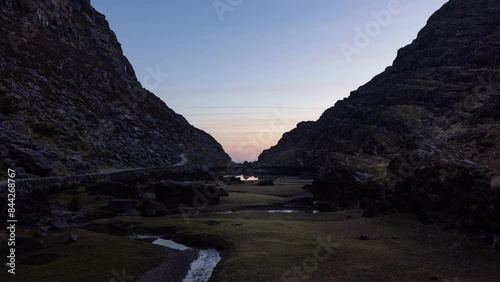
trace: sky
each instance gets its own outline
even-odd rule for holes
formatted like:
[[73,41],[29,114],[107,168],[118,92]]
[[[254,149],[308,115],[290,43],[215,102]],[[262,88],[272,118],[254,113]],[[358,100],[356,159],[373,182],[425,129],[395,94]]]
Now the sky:
[[262,151],[276,144],[284,133],[296,127],[298,122],[318,119],[324,111],[391,65],[399,49],[413,41],[429,17],[447,1],[442,0],[204,0],[91,0],[92,5],[107,18],[143,86],[158,96],[172,109],[186,118],[190,123],[212,135],[235,162],[254,161]]

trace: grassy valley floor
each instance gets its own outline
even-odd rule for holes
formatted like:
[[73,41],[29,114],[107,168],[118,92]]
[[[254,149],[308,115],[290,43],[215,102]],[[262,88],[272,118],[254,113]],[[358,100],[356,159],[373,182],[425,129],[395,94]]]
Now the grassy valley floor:
[[[197,247],[216,247],[221,251],[223,258],[216,268],[211,281],[368,281],[500,281],[500,254],[478,240],[476,236],[469,236],[454,228],[444,228],[442,224],[423,225],[413,215],[396,214],[373,218],[363,218],[359,210],[328,213],[268,213],[263,207],[288,201],[290,196],[303,192],[301,188],[306,183],[302,180],[277,181],[275,186],[261,187],[253,183],[223,187],[230,195],[221,199],[221,205],[211,206],[197,215],[175,215],[156,218],[134,217],[118,217],[93,221],[93,226],[101,226],[103,231],[118,227],[140,234],[166,235],[178,242]],[[44,241],[45,247],[38,253],[57,254],[58,258],[51,262],[40,265],[19,265],[15,279],[9,279],[6,267],[0,274],[0,281],[110,281],[114,278],[112,270],[125,271],[132,279],[122,281],[133,281],[147,271],[159,266],[165,258],[165,250],[158,246],[121,237],[77,229],[72,230],[81,236],[76,243],[60,244],[60,234],[51,233]],[[19,251],[20,259],[34,253]],[[24,235],[34,237],[34,231],[25,230]],[[241,209],[253,205],[256,209]],[[7,244],[2,240],[2,248]]]

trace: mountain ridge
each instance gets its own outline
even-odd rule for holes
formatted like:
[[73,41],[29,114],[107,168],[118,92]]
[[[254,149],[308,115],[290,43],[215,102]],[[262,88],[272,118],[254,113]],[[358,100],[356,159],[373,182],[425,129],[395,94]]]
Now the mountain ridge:
[[[310,152],[301,147],[312,146],[320,143],[337,151],[352,154],[372,151],[376,155],[385,153],[389,154],[400,153],[392,149],[409,144],[390,134],[409,131],[423,135],[432,133],[420,128],[431,122],[447,125],[452,118],[461,118],[466,115],[479,115],[481,110],[488,110],[486,114],[498,119],[498,113],[492,109],[492,105],[485,105],[484,101],[495,95],[491,93],[478,93],[493,86],[483,83],[490,77],[500,78],[496,68],[500,63],[500,56],[487,49],[500,48],[499,41],[493,42],[494,35],[489,37],[488,32],[499,32],[491,18],[483,15],[483,23],[475,19],[475,24],[482,27],[480,34],[467,34],[467,24],[472,19],[463,15],[472,7],[493,15],[497,10],[496,5],[488,5],[489,1],[476,1],[472,3],[465,1],[450,1],[434,14],[413,42],[399,50],[394,63],[367,83],[351,93],[349,97],[338,101],[334,106],[327,109],[315,123],[309,137],[287,143],[300,145],[294,147],[274,146],[274,156],[279,151],[286,152],[302,159],[305,165],[315,162],[310,160],[322,155],[326,152],[318,147],[319,153]],[[389,119],[395,117],[377,111],[377,106],[392,107],[399,111],[405,111],[400,106],[414,107],[413,112],[429,112],[420,114],[425,121],[419,121],[406,116],[402,113],[396,116],[405,122],[399,122]],[[473,71],[460,73],[462,81],[456,86],[448,78],[464,60]],[[284,164],[267,157],[271,150],[266,150],[259,157],[259,163],[263,165]],[[352,120],[362,120],[387,132],[379,134],[373,132],[373,128],[367,128],[363,122],[356,123],[357,128],[349,128]],[[330,142],[316,142],[311,140],[332,137],[336,146],[331,146]],[[439,92],[458,93],[457,97],[438,97]],[[484,38],[493,41],[471,44],[474,38]],[[474,95],[483,97],[466,97],[465,91],[471,91]],[[453,26],[436,27],[451,20]],[[357,147],[344,143],[354,141],[360,141]],[[365,137],[382,139],[361,142]],[[285,161],[289,166],[294,161],[290,158]],[[442,42],[454,37],[447,45]],[[442,118],[442,115],[447,115],[455,117]],[[460,22],[456,18],[466,18]],[[386,83],[390,78],[394,83]],[[452,105],[442,105],[449,101]],[[403,138],[412,138],[412,136],[403,136]],[[433,110],[441,112],[434,114]],[[358,132],[359,136],[352,136]]]
[[500,110],[500,17],[500,2],[491,0],[469,1],[451,0],[434,13],[412,43],[400,49],[392,65],[323,113],[317,121],[302,125],[285,134],[278,144],[260,154],[257,166],[270,168],[289,167],[309,169],[315,172],[315,182],[311,188],[317,198],[326,201],[333,210],[358,207],[363,208],[367,216],[394,211],[408,211],[418,213],[422,221],[429,221],[440,214],[460,219],[463,227],[478,230],[486,230],[499,234],[500,204],[499,172],[500,168]]
[[120,44],[105,18],[91,6],[90,1],[82,0],[48,0],[44,1],[4,0],[0,2],[4,11],[0,19],[5,36],[1,36],[0,59],[1,73],[0,88],[3,99],[0,109],[0,150],[2,168],[15,168],[28,176],[43,176],[93,172],[110,167],[122,168],[133,167],[163,166],[176,163],[180,154],[187,154],[189,166],[223,166],[230,162],[230,158],[215,139],[205,132],[194,127],[182,116],[176,113],[154,94],[144,89],[136,77],[133,67],[123,54]]

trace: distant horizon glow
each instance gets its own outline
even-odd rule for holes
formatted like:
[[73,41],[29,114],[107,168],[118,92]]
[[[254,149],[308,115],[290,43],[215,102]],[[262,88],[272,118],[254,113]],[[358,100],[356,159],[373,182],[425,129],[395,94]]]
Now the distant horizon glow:
[[[158,96],[172,109],[183,116],[193,125],[212,135],[235,162],[254,161],[263,150],[275,145],[285,132],[291,131],[301,121],[317,120],[323,112],[380,73],[394,61],[398,49],[412,42],[429,17],[447,1],[443,0],[369,0],[347,1],[316,0],[312,1],[264,0],[218,1],[227,4],[223,10],[215,8],[214,1],[199,2],[150,0],[146,2],[127,0],[92,0],[92,5],[107,18],[143,86]],[[156,84],[146,80],[153,69],[166,73]],[[356,47],[349,58],[341,46]]]

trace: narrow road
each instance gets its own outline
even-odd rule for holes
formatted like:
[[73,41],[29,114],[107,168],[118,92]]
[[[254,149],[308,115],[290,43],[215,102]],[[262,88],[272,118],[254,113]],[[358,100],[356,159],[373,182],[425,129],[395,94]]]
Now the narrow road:
[[[187,154],[184,153],[179,155],[180,161],[175,164],[170,166],[148,167],[120,169],[108,169],[100,171],[97,173],[93,173],[78,175],[82,177],[96,175],[107,175],[124,172],[129,171],[137,171],[149,169],[158,169],[176,167],[180,167],[186,165],[188,162]],[[55,177],[51,177],[29,178],[24,178],[16,179],[16,182],[23,182],[41,180],[58,179],[63,178],[68,176],[56,176]],[[5,187],[8,183],[7,179],[0,182],[0,187]]]
[[181,161],[173,165],[174,167],[178,167],[183,166],[187,164],[188,160],[185,153],[182,154],[178,156],[181,158]]

